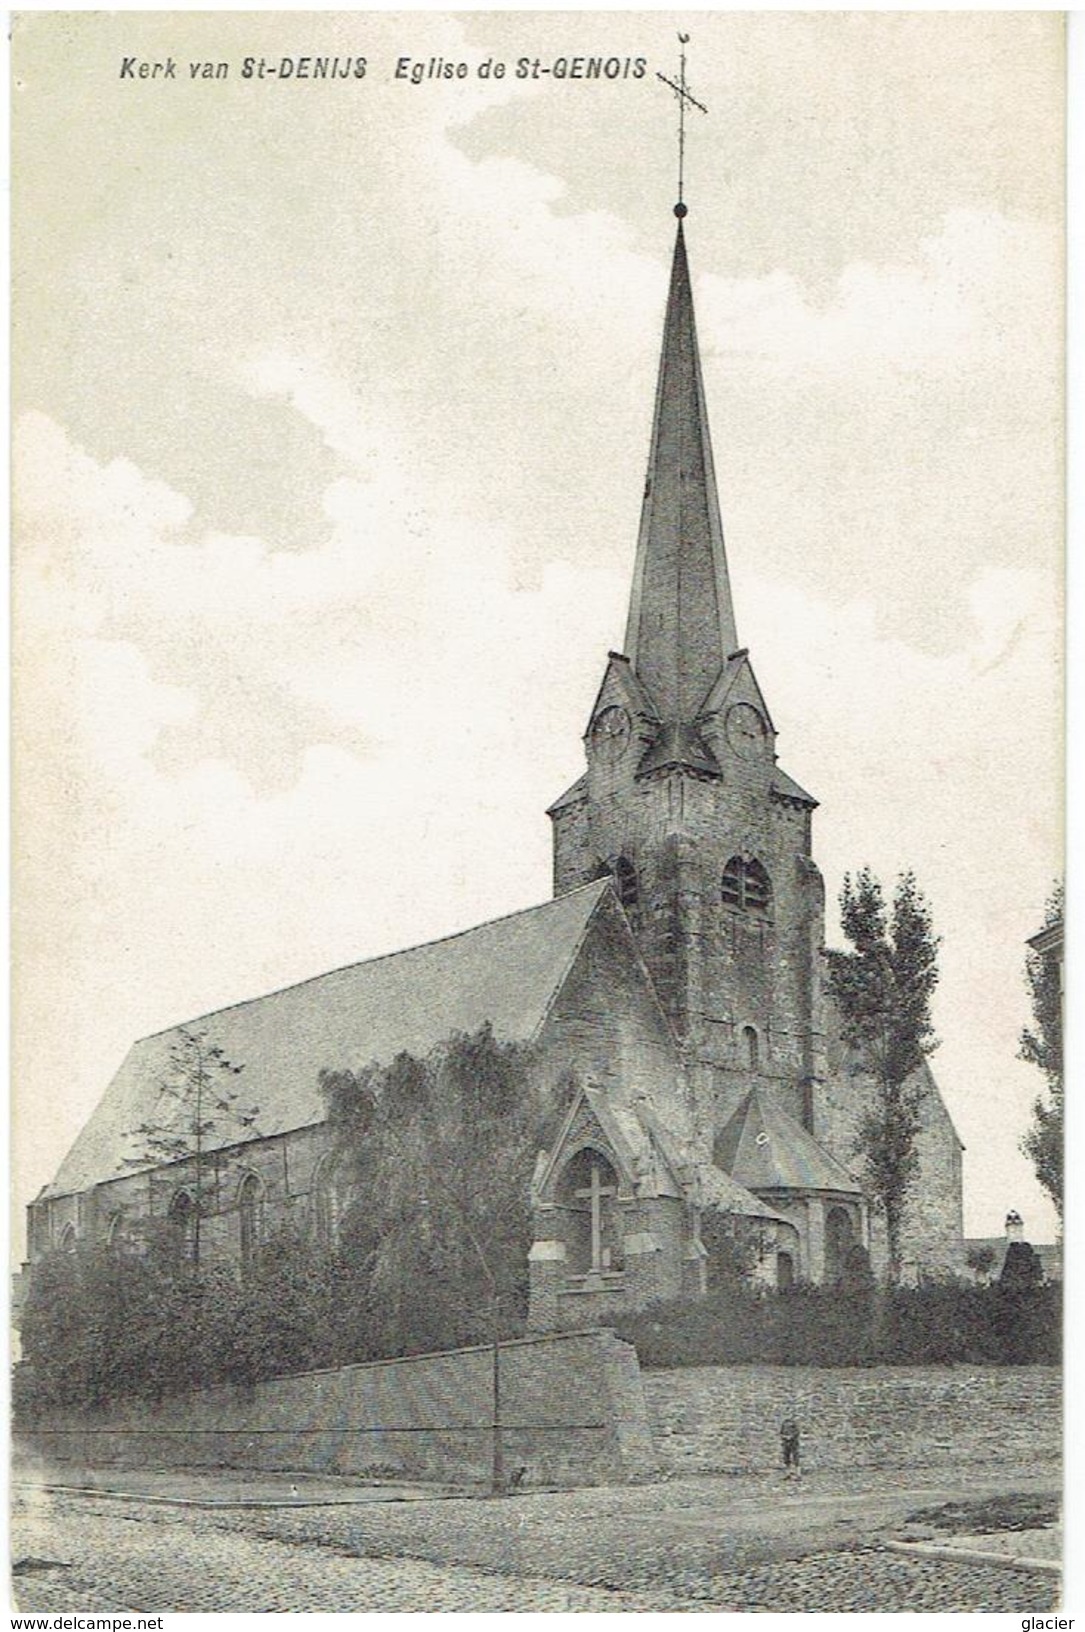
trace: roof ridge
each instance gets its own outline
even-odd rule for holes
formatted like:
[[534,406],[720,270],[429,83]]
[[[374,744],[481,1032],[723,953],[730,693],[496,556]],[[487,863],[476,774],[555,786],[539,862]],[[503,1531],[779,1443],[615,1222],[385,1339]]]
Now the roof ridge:
[[321,972],[215,1008],[185,1020],[178,1021],[141,1036],[132,1044],[133,1048],[181,1029],[286,993],[368,965],[387,962],[395,958],[451,942],[490,927],[551,907],[573,895],[593,890],[601,894],[610,882],[608,878],[592,880],[532,906],[501,914],[460,930],[406,947],[349,962]]

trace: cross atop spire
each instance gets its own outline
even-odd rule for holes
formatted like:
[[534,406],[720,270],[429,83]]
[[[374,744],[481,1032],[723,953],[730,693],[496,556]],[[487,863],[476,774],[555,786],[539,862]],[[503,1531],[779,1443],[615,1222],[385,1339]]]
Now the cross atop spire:
[[730,655],[738,648],[700,363],[681,208],[678,222],[625,647],[632,665],[664,721],[693,722]]
[[706,115],[708,110],[686,87],[686,57],[685,48],[691,36],[679,32],[680,52],[680,68],[677,82],[657,71],[656,77],[674,93],[678,103],[679,113],[678,154],[678,197],[674,213],[681,220],[687,215],[688,209],[684,202],[684,177],[685,121],[687,107],[694,107]]

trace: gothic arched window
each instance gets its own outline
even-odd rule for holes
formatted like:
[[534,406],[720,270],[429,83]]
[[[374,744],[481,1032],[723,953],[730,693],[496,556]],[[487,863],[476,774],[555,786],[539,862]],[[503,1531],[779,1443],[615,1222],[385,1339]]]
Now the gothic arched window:
[[852,1220],[848,1212],[840,1206],[833,1206],[826,1213],[824,1228],[825,1252],[825,1283],[831,1285],[843,1280],[847,1272],[849,1256],[855,1241],[855,1233]]
[[759,1041],[757,1031],[753,1026],[747,1025],[742,1032],[746,1056],[746,1064],[751,1069],[757,1069],[759,1062]]
[[77,1238],[76,1231],[73,1225],[69,1223],[64,1229],[60,1238],[60,1251],[64,1253],[74,1253],[77,1245]]
[[762,915],[769,915],[772,903],[772,890],[769,875],[761,863],[756,860],[746,861],[737,855],[728,860],[721,879],[721,898],[725,906]]
[[248,1273],[253,1266],[260,1237],[260,1214],[261,1188],[259,1179],[251,1173],[242,1181],[238,1194],[240,1262],[243,1273]]
[[326,1157],[318,1166],[314,1176],[311,1195],[313,1235],[317,1243],[324,1248],[331,1248],[335,1243],[338,1219],[338,1200],[334,1179],[331,1157]]

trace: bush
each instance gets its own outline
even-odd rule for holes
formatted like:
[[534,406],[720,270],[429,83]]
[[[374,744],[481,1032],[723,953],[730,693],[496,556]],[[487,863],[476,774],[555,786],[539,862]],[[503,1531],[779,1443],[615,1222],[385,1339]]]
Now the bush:
[[696,1302],[673,1302],[616,1318],[616,1333],[634,1344],[642,1364],[651,1368],[746,1364],[852,1367],[877,1364],[918,1365],[961,1363],[1058,1365],[1061,1357],[1061,1287],[1049,1283],[1017,1290],[952,1282],[888,1291],[861,1283],[830,1288],[801,1286],[780,1292],[733,1286]]
[[[246,1277],[205,1261],[198,1269],[179,1252],[168,1232],[121,1250],[98,1244],[51,1255],[35,1264],[21,1328],[23,1354],[12,1399],[21,1422],[62,1410],[96,1410],[128,1395],[153,1399],[217,1384],[248,1386],[272,1377],[484,1341],[490,1337],[491,1307],[483,1289],[470,1307],[441,1287],[423,1251],[415,1273],[389,1292],[375,1277],[370,1235],[348,1216],[338,1251],[332,1252],[288,1230],[266,1241]],[[520,1336],[523,1322],[514,1306],[503,1310],[503,1337]]]
[[35,1266],[20,1331],[25,1362],[21,1370],[22,1403],[30,1412],[70,1407],[100,1407],[119,1395],[136,1394],[153,1398],[197,1386],[220,1369],[215,1357],[230,1327],[236,1287],[231,1277],[218,1270],[195,1274],[170,1241],[151,1236],[138,1250],[117,1251],[100,1244],[68,1253],[54,1253]]
[[153,1237],[124,1251],[98,1245],[51,1255],[35,1265],[21,1327],[22,1350],[17,1407],[23,1419],[58,1409],[95,1409],[128,1395],[154,1399],[215,1383],[251,1384],[261,1379],[370,1356],[365,1339],[363,1288],[351,1266],[286,1233],[268,1242],[244,1281],[224,1267],[204,1264],[198,1269],[177,1252],[174,1240]]

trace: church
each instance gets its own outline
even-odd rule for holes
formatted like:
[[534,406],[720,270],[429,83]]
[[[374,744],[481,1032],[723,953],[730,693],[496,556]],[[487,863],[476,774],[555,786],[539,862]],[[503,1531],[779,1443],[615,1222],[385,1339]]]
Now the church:
[[[836,1282],[861,1247],[877,1272],[887,1260],[884,1224],[864,1193],[855,1133],[873,1084],[862,1059],[846,1046],[826,986],[823,882],[811,850],[815,799],[780,767],[773,716],[736,627],[713,460],[680,203],[624,649],[608,654],[584,735],[585,771],[549,808],[553,834],[553,900],[436,942],[339,969],[136,1042],[52,1182],[29,1207],[29,1259],[88,1240],[114,1241],[139,1219],[157,1215],[190,1232],[197,1208],[205,1251],[243,1267],[259,1240],[290,1221],[329,1241],[351,1197],[340,1192],[319,1084],[320,1072],[388,1062],[402,1050],[423,1057],[453,1034],[490,1024],[498,1040],[530,1042],[558,1130],[533,1170],[529,1324],[536,1330],[601,1324],[617,1311],[707,1290],[720,1219],[751,1243],[752,1273],[768,1286]],[[924,1064],[920,1166],[903,1233],[905,1272],[914,1277],[962,1270],[962,1147],[933,1077]],[[243,1068],[244,1097],[260,1107],[258,1122],[209,1130],[199,1156],[152,1162],[139,1129],[193,1119],[177,1084],[178,1057],[195,1046]]]

